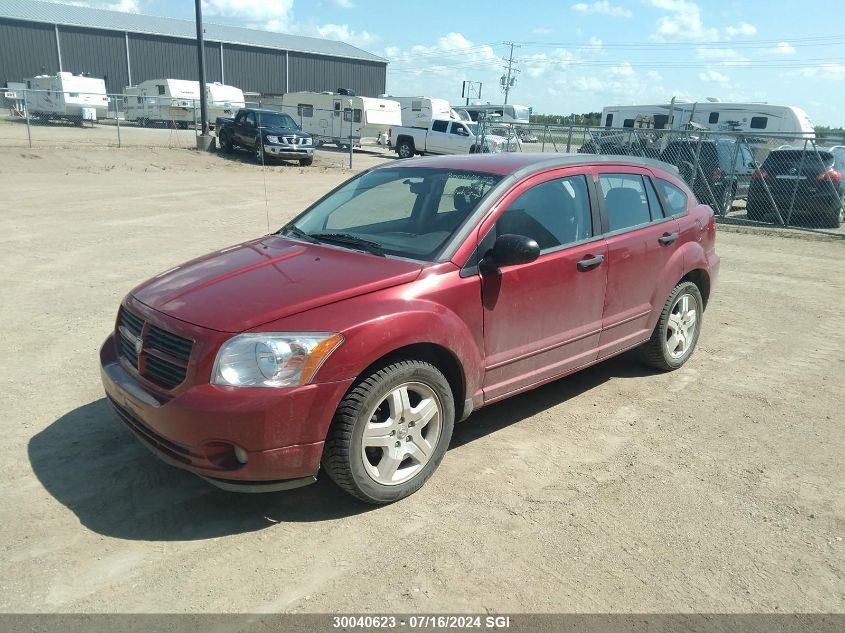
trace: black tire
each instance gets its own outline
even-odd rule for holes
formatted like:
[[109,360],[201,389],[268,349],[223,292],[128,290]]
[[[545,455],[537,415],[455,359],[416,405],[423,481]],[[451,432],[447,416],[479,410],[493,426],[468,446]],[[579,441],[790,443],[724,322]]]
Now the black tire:
[[[665,303],[659,319],[649,340],[640,347],[641,359],[647,364],[655,368],[666,371],[670,371],[680,368],[689,358],[695,349],[701,329],[704,304],[699,289],[694,283],[686,281],[678,284],[670,294]],[[695,327],[687,346],[681,355],[676,357],[670,354],[667,348],[667,343],[669,339],[669,324],[672,311],[685,295],[694,303],[696,321]]]
[[829,209],[821,219],[820,224],[820,228],[839,228],[843,221],[843,206],[840,202],[839,206]]
[[415,154],[415,147],[413,141],[406,139],[401,139],[397,144],[396,151],[399,158],[413,158]]
[[266,164],[266,154],[264,151],[262,140],[260,136],[256,136],[254,140],[254,145],[253,158],[257,164]]
[[307,157],[309,158],[300,159],[299,162],[300,166],[311,166],[313,163],[313,157]]
[[746,216],[748,220],[757,221],[765,221],[767,213],[757,202],[750,199],[746,201]]
[[[450,442],[454,425],[455,412],[453,396],[447,380],[439,370],[429,363],[413,360],[394,362],[364,378],[351,388],[338,407],[326,439],[322,459],[322,467],[333,481],[343,490],[361,500],[373,504],[385,504],[394,502],[415,493],[431,476],[441,462]],[[440,430],[437,442],[428,461],[407,481],[393,485],[387,485],[377,482],[365,468],[362,447],[364,430],[371,417],[375,417],[381,404],[390,393],[405,383],[417,383],[425,386],[436,394],[440,407]]]
[[220,143],[221,147],[226,154],[231,154],[234,150],[229,134],[224,129],[220,134]]

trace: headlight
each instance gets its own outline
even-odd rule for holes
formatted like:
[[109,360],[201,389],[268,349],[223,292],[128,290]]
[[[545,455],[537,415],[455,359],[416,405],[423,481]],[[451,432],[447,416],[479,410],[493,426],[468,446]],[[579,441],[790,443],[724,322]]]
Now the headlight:
[[227,341],[218,352],[214,365],[212,384],[229,386],[276,387],[308,384],[326,359],[343,341],[342,335],[333,333],[250,333],[236,336]]
[[279,143],[279,138],[278,136],[270,135],[266,135],[265,138],[267,142],[275,144]]
[[311,145],[312,143],[312,139],[310,138],[305,138],[303,141],[303,145]]

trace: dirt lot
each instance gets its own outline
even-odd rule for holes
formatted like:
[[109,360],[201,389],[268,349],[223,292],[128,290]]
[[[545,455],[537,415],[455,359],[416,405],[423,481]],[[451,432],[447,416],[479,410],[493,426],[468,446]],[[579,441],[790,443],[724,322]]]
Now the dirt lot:
[[[461,426],[438,473],[419,493],[395,505],[374,510],[346,498],[324,476],[316,485],[293,492],[253,496],[230,495],[158,461],[109,413],[99,384],[97,349],[111,327],[119,300],[134,284],[183,260],[267,231],[265,184],[273,228],[348,175],[338,154],[321,153],[314,168],[274,167],[265,174],[247,162],[173,149],[0,150],[3,212],[0,218],[1,314],[4,330],[0,351],[0,385],[3,482],[0,486],[0,612],[124,612],[429,611],[840,612],[845,608],[845,481],[842,476],[845,371],[843,240],[820,242],[723,232],[718,236],[723,269],[694,358],[678,373],[652,374],[625,356],[479,412]],[[382,159],[356,156],[358,168]]]

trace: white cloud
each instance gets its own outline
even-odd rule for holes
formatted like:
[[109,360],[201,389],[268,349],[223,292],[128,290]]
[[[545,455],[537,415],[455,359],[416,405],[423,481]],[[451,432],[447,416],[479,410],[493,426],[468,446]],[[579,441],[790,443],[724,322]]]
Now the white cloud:
[[788,42],[782,41],[772,48],[766,49],[766,53],[773,55],[796,55],[796,49],[790,44]]
[[735,66],[746,65],[750,60],[735,50],[730,48],[697,47],[696,56],[698,59],[716,62],[723,66]]
[[106,8],[111,10],[130,13],[140,13],[140,8],[138,2],[135,0],[120,0],[119,2],[107,4]]
[[793,76],[797,76],[809,79],[818,79],[840,81],[845,79],[845,64],[833,63],[827,63],[816,66],[802,68],[789,74]]
[[533,34],[541,35],[545,35],[550,34],[553,32],[551,28],[543,27],[538,27],[531,30]]
[[746,22],[742,22],[736,26],[728,26],[725,30],[726,35],[730,37],[741,36],[749,36],[754,35],[758,32],[756,27]]
[[710,40],[715,41],[719,39],[718,29],[706,26],[703,21],[700,6],[688,0],[645,0],[645,2],[655,8],[668,12],[671,15],[665,15],[657,19],[657,29],[652,38],[661,41],[689,40],[696,41]]
[[254,23],[257,22],[273,20],[277,23],[289,21],[292,16],[293,0],[203,0],[203,8],[206,13],[219,16],[244,19]]
[[571,10],[585,14],[599,14],[619,18],[631,18],[633,15],[632,11],[624,7],[612,4],[607,0],[598,0],[589,4],[582,2],[577,3],[571,6]]
[[345,9],[349,9],[354,8],[355,4],[352,0],[329,0],[330,4],[334,5],[336,7]]
[[708,83],[717,83],[724,84],[729,82],[729,77],[719,72],[712,69],[709,69],[704,72],[699,73],[698,77],[700,81]]
[[[355,31],[345,24],[340,25],[336,24],[326,24],[314,27],[314,35],[328,39],[339,40],[360,47],[370,46],[379,40],[378,36],[367,31]],[[301,34],[309,34],[307,30]]]

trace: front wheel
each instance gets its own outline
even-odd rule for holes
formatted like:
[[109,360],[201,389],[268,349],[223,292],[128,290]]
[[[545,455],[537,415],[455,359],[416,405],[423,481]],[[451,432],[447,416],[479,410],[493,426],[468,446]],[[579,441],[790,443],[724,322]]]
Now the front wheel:
[[675,287],[667,300],[649,341],[640,348],[644,362],[656,368],[668,371],[678,369],[687,361],[694,351],[699,335],[702,320],[703,302],[698,286],[691,282],[681,282]]
[[393,363],[363,379],[350,390],[339,405],[325,442],[322,465],[333,481],[346,492],[368,503],[379,504],[391,503],[414,493],[429,479],[440,463],[448,447],[453,431],[455,412],[453,396],[448,382],[438,369],[426,362],[410,360]]
[[256,137],[254,140],[255,147],[253,156],[255,161],[259,164],[265,164],[265,153],[262,140],[260,137]]
[[309,158],[304,158],[299,160],[300,167],[301,166],[311,166],[313,163],[313,157],[307,157]]
[[229,135],[226,131],[220,131],[220,144],[224,152],[228,154],[232,153],[234,149]]

